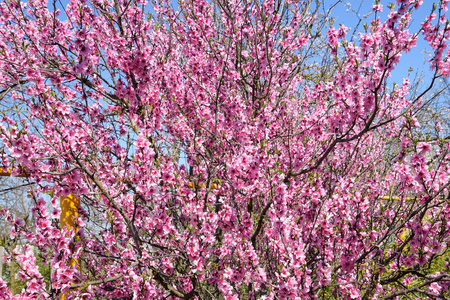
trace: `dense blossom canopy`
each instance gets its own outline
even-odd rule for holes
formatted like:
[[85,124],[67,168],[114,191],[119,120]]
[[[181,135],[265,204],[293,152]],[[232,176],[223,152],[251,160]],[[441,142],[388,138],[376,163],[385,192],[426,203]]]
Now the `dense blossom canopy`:
[[[119,0],[70,0],[63,8],[59,2],[3,0],[0,4],[0,97],[4,108],[0,125],[2,167],[11,168],[13,176],[25,172],[34,186],[30,191],[32,222],[16,219],[6,208],[0,212],[10,221],[11,238],[22,243],[6,256],[20,265],[19,278],[25,282],[25,288],[14,296],[6,282],[0,280],[0,299],[57,299],[64,293],[68,299],[392,299],[406,294],[412,297],[450,297],[449,249],[450,229],[449,181],[450,144],[438,133],[423,141],[414,136],[420,126],[415,115],[440,77],[450,76],[448,0],[439,1],[421,25],[421,33],[409,31],[410,22],[422,0],[399,0],[389,7],[377,2],[362,33],[349,39],[347,26],[328,25],[319,5],[309,0],[226,1],[180,0],[174,9],[169,1]],[[408,77],[395,86],[386,81],[405,53],[411,50],[422,36],[433,49],[429,64],[434,73],[424,88],[413,95]],[[76,230],[59,225],[60,196],[75,195],[81,200]],[[47,278],[38,270],[41,263],[51,271]]]

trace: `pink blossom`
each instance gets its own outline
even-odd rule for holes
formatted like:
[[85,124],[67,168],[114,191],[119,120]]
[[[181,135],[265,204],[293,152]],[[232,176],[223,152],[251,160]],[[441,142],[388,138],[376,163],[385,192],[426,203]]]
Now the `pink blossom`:
[[428,143],[424,142],[420,142],[419,144],[418,142],[417,148],[422,154],[425,153],[429,152],[431,149],[431,145]]
[[372,10],[375,11],[382,12],[383,10],[383,5],[381,4],[376,4],[372,6]]

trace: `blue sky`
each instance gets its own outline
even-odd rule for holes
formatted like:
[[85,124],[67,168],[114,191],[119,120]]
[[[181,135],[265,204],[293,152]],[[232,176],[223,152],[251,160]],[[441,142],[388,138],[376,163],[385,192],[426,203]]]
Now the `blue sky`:
[[[410,78],[412,82],[414,73],[423,71],[426,75],[424,81],[425,85],[432,74],[430,70],[429,63],[423,63],[429,59],[428,55],[423,52],[432,50],[420,34],[419,39],[416,47],[409,52],[403,55],[400,62],[392,73],[392,75],[389,81],[394,82],[401,83],[403,78],[408,77],[408,71],[412,66],[413,72]],[[360,32],[364,30],[362,23],[368,23],[374,18],[374,14],[371,10],[374,0],[343,0],[343,2],[338,4],[331,15],[336,18],[335,25],[336,27],[342,24],[353,29],[348,32],[352,34],[354,29],[358,23],[358,16],[364,19],[359,26],[358,31]],[[432,9],[433,3],[438,1],[424,0],[422,5],[418,10],[413,12],[410,32],[415,32],[419,31],[421,24],[430,13]],[[383,6],[383,12],[377,14],[384,20],[389,12],[387,6],[391,2],[395,2],[395,0],[386,1],[382,0],[380,2]],[[325,0],[325,7],[337,1]]]

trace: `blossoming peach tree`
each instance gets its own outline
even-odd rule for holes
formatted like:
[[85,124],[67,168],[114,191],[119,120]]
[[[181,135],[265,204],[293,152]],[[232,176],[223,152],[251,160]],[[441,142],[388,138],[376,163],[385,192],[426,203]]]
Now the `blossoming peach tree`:
[[[0,74],[2,166],[16,175],[25,172],[34,186],[30,190],[32,226],[13,216],[5,207],[0,212],[10,222],[11,238],[23,244],[5,257],[20,264],[19,277],[27,287],[14,296],[6,282],[0,279],[0,299],[57,299],[64,294],[67,299],[391,299],[403,297],[448,298],[450,282],[449,264],[450,218],[449,191],[450,145],[436,124],[436,134],[420,141],[416,136],[419,125],[415,116],[439,79],[450,76],[448,0],[438,1],[417,32],[409,32],[410,23],[422,0],[399,0],[394,4],[374,3],[373,13],[360,34],[348,39],[346,26],[328,25],[320,3],[306,0],[225,1],[181,0],[174,6],[170,1],[120,0],[72,0],[68,2],[3,0],[0,5]],[[412,96],[409,78],[393,86],[388,79],[404,53],[415,47],[419,38],[424,38],[432,50],[429,65],[433,74],[423,89]],[[59,198],[73,193],[81,201],[76,229],[59,226]],[[47,277],[40,274],[37,261],[42,261],[51,273]]]

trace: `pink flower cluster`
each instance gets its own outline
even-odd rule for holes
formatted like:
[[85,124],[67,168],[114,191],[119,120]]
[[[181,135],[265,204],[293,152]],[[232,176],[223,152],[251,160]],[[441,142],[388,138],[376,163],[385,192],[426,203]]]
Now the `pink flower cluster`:
[[[348,28],[344,25],[326,30],[327,44],[317,40],[323,32],[321,15],[311,15],[301,1],[228,1],[180,0],[176,9],[167,1],[70,0],[63,10],[42,0],[0,2],[0,97],[12,105],[1,119],[2,166],[11,167],[13,176],[25,171],[30,181],[36,183],[30,191],[32,221],[15,220],[6,208],[0,211],[10,223],[11,238],[26,244],[8,254],[8,260],[19,263],[19,277],[27,287],[14,296],[6,282],[0,280],[0,299],[55,299],[64,293],[67,299],[351,299],[393,299],[408,294],[432,298],[449,297],[450,269],[440,257],[448,255],[450,206],[449,199],[450,154],[448,141],[438,137],[420,141],[416,136],[420,125],[414,115],[422,100],[409,94],[412,84],[408,78],[389,88],[387,79],[405,54],[415,46],[420,35],[409,32],[409,25],[422,0],[399,1],[384,14],[379,0],[372,6],[377,13],[357,39],[346,39]],[[423,35],[434,51],[431,64],[436,73],[421,97],[425,97],[440,76],[449,77],[449,24],[445,14],[449,1],[442,0],[422,24]],[[62,227],[58,219],[61,213],[59,196],[76,195],[81,201],[74,228]],[[37,255],[50,270],[49,276],[39,273]]]

